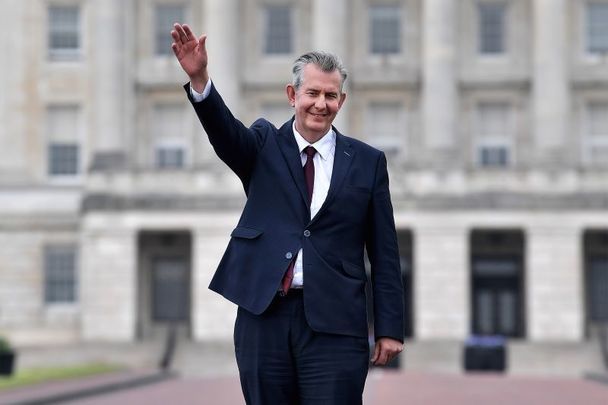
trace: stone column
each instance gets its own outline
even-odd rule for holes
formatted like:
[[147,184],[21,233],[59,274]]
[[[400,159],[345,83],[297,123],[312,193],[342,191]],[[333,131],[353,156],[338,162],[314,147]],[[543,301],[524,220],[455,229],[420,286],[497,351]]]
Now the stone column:
[[562,226],[563,220],[557,217],[544,223],[533,225],[527,233],[526,264],[526,278],[527,334],[531,341],[546,341],[550,340],[565,341],[578,341],[583,339],[584,333],[583,326],[584,322],[583,285],[581,235],[577,227]]
[[435,150],[452,148],[455,142],[457,97],[456,69],[456,47],[457,33],[456,26],[457,2],[453,0],[425,0],[423,6],[423,45],[422,60],[423,78],[422,101],[422,119],[424,139],[427,148]]
[[[349,66],[348,44],[347,29],[350,23],[348,16],[348,0],[313,0],[312,9],[313,20],[312,39],[312,48],[316,50],[322,50],[332,52],[340,57],[348,70]],[[336,118],[334,124],[339,131],[348,135],[349,109],[349,97]],[[348,93],[348,79],[344,91]]]
[[[210,282],[229,241],[230,230],[234,223],[227,225],[223,215],[217,215],[213,218],[208,219],[209,226],[198,228],[194,231],[193,255],[194,263],[192,279],[193,283],[192,290],[193,294],[192,309],[192,318],[193,338],[198,341],[230,341],[233,332],[236,313],[236,306],[208,288]],[[234,215],[229,219],[234,221]]]
[[[3,146],[0,152],[0,174],[3,179],[7,179],[24,176],[36,163],[28,160],[32,154],[28,147],[28,143],[32,144],[32,139],[37,139],[38,135],[31,126],[40,120],[35,111],[34,107],[39,101],[39,94],[31,91],[37,87],[30,84],[39,82],[34,69],[40,68],[35,61],[39,56],[29,50],[40,41],[26,37],[34,34],[34,38],[43,36],[46,40],[46,33],[40,33],[38,26],[29,26],[22,23],[32,16],[27,16],[29,7],[25,2],[15,1],[3,2],[0,14],[0,22],[4,35],[0,36],[0,52],[3,61],[0,65],[0,127],[0,142]],[[25,37],[17,42],[16,37]]]
[[131,108],[134,95],[134,85],[131,79],[135,66],[134,53],[129,51],[134,37],[131,27],[135,17],[132,0],[107,0],[91,2],[93,21],[93,33],[95,40],[88,45],[91,54],[92,94],[94,121],[94,153],[92,165],[93,169],[119,169],[126,165],[128,138],[132,134],[131,126],[126,125],[132,121],[128,114],[128,108]]
[[89,216],[83,225],[80,254],[81,271],[79,280],[82,315],[82,336],[84,340],[99,341],[130,342],[136,338],[137,305],[137,239],[135,231],[124,229],[114,229],[110,224],[121,222],[114,216]]
[[534,53],[532,102],[533,106],[533,135],[538,153],[542,160],[559,158],[555,153],[562,154],[555,149],[563,146],[569,134],[570,106],[568,63],[568,15],[568,0],[535,0],[533,7],[533,24],[534,30],[533,45]]
[[469,312],[470,279],[468,265],[467,229],[459,226],[435,226],[430,224],[416,230],[414,278],[415,334],[418,339],[462,339],[467,336],[469,329]]
[[239,112],[244,108],[239,89],[241,81],[240,69],[239,48],[242,41],[241,35],[243,32],[238,23],[239,5],[238,0],[205,0],[203,10],[203,24],[204,30],[207,35],[207,48],[209,56],[209,72],[213,82],[227,105],[235,116],[239,118]]

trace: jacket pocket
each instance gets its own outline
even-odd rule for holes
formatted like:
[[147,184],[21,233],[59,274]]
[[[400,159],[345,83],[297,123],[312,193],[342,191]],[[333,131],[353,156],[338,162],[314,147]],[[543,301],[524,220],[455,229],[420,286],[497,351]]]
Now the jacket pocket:
[[254,239],[260,236],[263,232],[262,230],[240,226],[234,229],[231,234],[231,237],[234,237],[248,239]]

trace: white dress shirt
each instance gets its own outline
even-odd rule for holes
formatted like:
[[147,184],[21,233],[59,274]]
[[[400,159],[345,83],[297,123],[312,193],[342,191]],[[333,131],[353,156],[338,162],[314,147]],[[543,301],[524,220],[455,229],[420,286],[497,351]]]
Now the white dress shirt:
[[[300,135],[296,129],[294,120],[293,127],[293,133],[299,148],[302,166],[306,163],[307,157],[303,151],[308,146],[313,146],[317,152],[313,157],[314,169],[314,181],[313,194],[310,208],[311,212],[311,220],[316,215],[323,204],[327,196],[330,184],[333,169],[336,141],[336,135],[331,128],[321,139],[312,144],[307,141]],[[291,287],[298,288],[303,286],[303,258],[302,249],[300,249],[297,256],[294,268],[294,276]]]
[[[298,146],[300,154],[302,167],[306,163],[307,157],[303,151],[308,146],[313,146],[316,152],[313,158],[314,168],[314,182],[313,193],[310,210],[311,212],[311,220],[316,215],[326,199],[328,193],[333,170],[336,142],[336,134],[331,128],[323,137],[316,142],[311,144],[302,137],[296,129],[295,120],[292,127],[294,136]],[[303,268],[303,254],[301,248],[297,255],[294,267],[294,277],[292,283],[292,288],[300,288],[304,285]],[[199,102],[203,100],[209,95],[211,87],[211,80],[209,80],[201,94],[190,86],[191,94],[194,101]]]

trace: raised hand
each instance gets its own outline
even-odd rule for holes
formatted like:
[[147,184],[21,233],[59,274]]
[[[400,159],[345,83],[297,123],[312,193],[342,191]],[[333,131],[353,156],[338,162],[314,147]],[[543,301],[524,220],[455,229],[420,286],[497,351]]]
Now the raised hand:
[[190,78],[191,84],[196,91],[202,92],[209,78],[207,70],[208,57],[205,44],[207,35],[203,35],[197,39],[188,25],[176,23],[171,33],[173,40],[172,49],[182,68]]

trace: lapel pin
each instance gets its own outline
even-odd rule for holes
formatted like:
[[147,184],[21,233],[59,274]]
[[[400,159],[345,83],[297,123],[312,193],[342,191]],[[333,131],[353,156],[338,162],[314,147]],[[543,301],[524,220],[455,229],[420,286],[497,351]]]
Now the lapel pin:
[[345,154],[350,157],[351,155],[345,151],[344,150],[344,154]]

